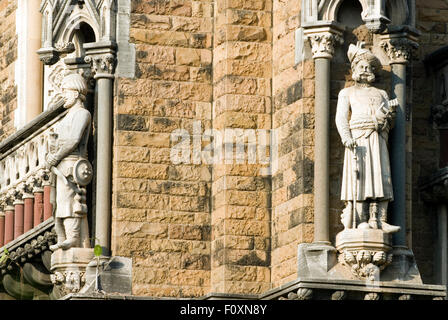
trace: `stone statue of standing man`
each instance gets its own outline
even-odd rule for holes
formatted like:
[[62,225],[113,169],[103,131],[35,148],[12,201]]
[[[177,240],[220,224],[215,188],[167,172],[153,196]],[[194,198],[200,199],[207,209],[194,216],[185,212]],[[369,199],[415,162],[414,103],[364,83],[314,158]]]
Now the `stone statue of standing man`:
[[358,42],[356,46],[351,44],[348,51],[348,56],[351,63],[352,75],[355,85],[341,90],[339,94],[336,115],[336,125],[342,141],[345,147],[341,200],[345,200],[347,205],[342,215],[342,222],[346,228],[375,229],[381,229],[385,232],[390,233],[399,231],[400,227],[387,224],[388,203],[393,201],[393,194],[388,147],[388,135],[393,123],[397,104],[396,99],[390,101],[386,91],[371,86],[375,79],[374,71],[380,64],[376,57],[368,50],[363,47],[363,43]]
[[53,251],[60,248],[64,250],[74,247],[90,248],[87,216],[86,193],[86,185],[92,180],[92,168],[87,158],[87,146],[90,132],[91,118],[90,112],[84,108],[84,103],[88,89],[86,81],[80,74],[70,73],[62,79],[62,97],[64,101],[64,107],[69,110],[56,126],[55,131],[49,142],[49,152],[46,157],[46,167],[56,175],[56,197],[55,228],[57,236],[57,243],[49,248]]

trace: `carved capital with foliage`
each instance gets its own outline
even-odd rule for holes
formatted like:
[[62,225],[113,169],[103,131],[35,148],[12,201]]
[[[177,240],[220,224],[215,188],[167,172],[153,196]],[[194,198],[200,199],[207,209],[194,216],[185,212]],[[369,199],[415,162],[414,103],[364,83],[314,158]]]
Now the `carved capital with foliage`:
[[106,54],[93,55],[89,55],[85,57],[85,62],[89,63],[91,64],[92,72],[94,73],[94,77],[97,78],[112,76],[114,72],[116,64],[116,58],[114,54],[110,53],[104,53]]
[[310,43],[313,56],[314,59],[319,58],[325,58],[330,59],[334,56],[335,45],[343,43],[343,39],[340,35],[329,32],[321,32],[323,33],[308,34],[307,37]]
[[393,38],[381,41],[380,45],[383,49],[387,55],[390,60],[390,64],[407,64],[411,59],[413,50],[418,49],[418,44],[415,42],[407,38]]

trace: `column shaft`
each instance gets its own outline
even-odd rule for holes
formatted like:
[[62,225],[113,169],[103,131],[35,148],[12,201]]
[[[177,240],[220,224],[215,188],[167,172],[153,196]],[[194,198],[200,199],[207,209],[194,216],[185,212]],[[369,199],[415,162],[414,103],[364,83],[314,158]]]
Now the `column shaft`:
[[447,242],[448,238],[447,221],[447,204],[443,203],[438,204],[437,213],[437,224],[438,228],[437,237],[437,245],[438,253],[437,251],[438,260],[438,264],[436,268],[437,272],[437,276],[439,283],[444,285],[448,285],[448,271],[447,267],[448,257],[448,247]]
[[97,152],[96,181],[97,186],[96,191],[96,205],[95,236],[103,248],[103,255],[109,254],[110,246],[110,232],[111,210],[111,192],[112,182],[111,178],[112,168],[112,112],[113,108],[112,101],[112,88],[113,78],[97,78],[98,100],[98,118],[97,141],[98,148]]
[[314,242],[330,243],[329,230],[329,163],[330,129],[330,59],[326,58],[316,58],[315,61],[315,150],[314,176]]
[[391,203],[391,215],[390,220],[393,225],[400,226],[401,230],[393,235],[394,246],[406,246],[406,147],[406,65],[403,63],[396,63],[392,65],[392,95],[398,99],[399,105],[397,109],[394,128],[391,130],[390,143],[390,147],[391,169],[394,199]]

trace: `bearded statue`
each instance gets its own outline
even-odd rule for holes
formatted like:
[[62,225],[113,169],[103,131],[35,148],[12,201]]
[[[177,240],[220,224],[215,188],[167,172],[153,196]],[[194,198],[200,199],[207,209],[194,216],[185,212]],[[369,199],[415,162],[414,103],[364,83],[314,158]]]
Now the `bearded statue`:
[[400,227],[387,224],[387,213],[389,201],[393,201],[393,193],[388,146],[388,136],[394,120],[397,100],[390,100],[386,92],[372,85],[375,80],[375,72],[381,66],[377,58],[359,41],[357,45],[351,44],[348,51],[348,57],[351,63],[352,77],[355,83],[353,86],[342,89],[339,93],[336,116],[336,125],[345,149],[341,195],[341,200],[346,201],[346,207],[343,212],[342,219],[345,228],[380,229],[388,233],[398,232]]

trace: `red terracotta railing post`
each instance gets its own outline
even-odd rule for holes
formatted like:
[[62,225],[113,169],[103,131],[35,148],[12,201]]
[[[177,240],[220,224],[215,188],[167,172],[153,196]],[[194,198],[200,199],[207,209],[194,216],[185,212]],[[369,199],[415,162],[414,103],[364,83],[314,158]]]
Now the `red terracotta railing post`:
[[33,227],[35,227],[44,221],[44,202],[43,204],[44,197],[43,192],[44,194],[44,190],[41,184],[42,180],[37,178],[34,182],[33,192],[34,196],[33,221]]
[[10,242],[14,239],[14,207],[12,203],[13,201],[13,197],[9,195],[5,199],[6,205],[4,209],[5,211],[5,228],[4,243],[5,245]]
[[53,212],[53,206],[51,202],[51,196],[53,187],[52,184],[51,173],[48,172],[43,178],[42,187],[43,185],[43,196],[44,210],[43,208],[44,214],[44,221],[48,219],[52,216]]
[[23,234],[24,230],[24,202],[22,198],[22,194],[18,192],[17,192],[13,203],[14,207],[14,239],[18,238],[19,236]]
[[2,211],[0,211],[0,247],[3,247],[5,243],[5,213]]
[[25,233],[33,228],[33,218],[34,196],[30,184],[25,185],[25,191],[22,198],[23,198],[24,204],[24,228],[23,232]]

